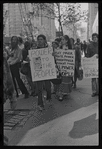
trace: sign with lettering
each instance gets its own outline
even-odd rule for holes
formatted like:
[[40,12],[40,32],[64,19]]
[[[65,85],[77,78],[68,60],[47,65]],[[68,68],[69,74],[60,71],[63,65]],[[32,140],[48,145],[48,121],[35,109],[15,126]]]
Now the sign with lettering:
[[69,50],[59,49],[57,50],[56,51],[56,61],[59,68],[63,76],[74,76],[74,72],[75,62],[75,50],[71,50],[67,49]]
[[51,79],[57,78],[55,65],[54,58],[52,55],[53,49],[50,47],[47,48],[35,49],[33,49],[29,50],[29,57],[31,61],[30,62],[31,71],[32,77],[32,81],[48,80]]
[[98,78],[98,59],[91,57],[93,58],[84,58],[82,59],[83,73],[83,78]]

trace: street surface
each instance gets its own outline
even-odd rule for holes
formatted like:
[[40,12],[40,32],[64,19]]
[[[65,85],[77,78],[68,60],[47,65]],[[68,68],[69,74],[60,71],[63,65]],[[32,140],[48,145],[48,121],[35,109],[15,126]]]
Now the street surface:
[[34,146],[45,145],[54,145],[61,146],[59,145],[76,146],[80,145],[82,146],[93,145],[97,146],[99,141],[98,134],[98,96],[94,97],[91,97],[91,79],[84,79],[80,81],[77,81],[77,88],[72,91],[68,98],[61,102],[56,99],[54,94],[52,94],[52,100],[50,105],[44,101],[45,105],[45,110],[42,112],[38,111],[37,106],[37,98],[31,97],[27,99],[24,99],[22,95],[18,98],[17,105],[15,112],[10,110],[9,112],[8,109],[10,109],[9,102],[7,101],[4,106],[4,110],[6,114],[4,114],[4,133],[9,139],[9,143],[7,143],[11,146],[25,146],[30,145]]

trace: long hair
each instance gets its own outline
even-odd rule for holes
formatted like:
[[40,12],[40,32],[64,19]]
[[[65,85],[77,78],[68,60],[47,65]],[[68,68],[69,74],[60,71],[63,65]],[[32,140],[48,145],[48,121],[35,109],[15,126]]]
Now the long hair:
[[72,49],[72,47],[69,36],[67,35],[62,36],[65,38],[66,41],[67,39],[67,43],[68,49]]

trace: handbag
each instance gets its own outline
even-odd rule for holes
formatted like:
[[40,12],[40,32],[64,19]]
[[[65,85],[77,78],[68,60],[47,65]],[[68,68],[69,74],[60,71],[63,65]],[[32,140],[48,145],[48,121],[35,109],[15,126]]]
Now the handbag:
[[20,72],[24,75],[28,75],[29,71],[30,73],[30,68],[29,63],[22,63]]

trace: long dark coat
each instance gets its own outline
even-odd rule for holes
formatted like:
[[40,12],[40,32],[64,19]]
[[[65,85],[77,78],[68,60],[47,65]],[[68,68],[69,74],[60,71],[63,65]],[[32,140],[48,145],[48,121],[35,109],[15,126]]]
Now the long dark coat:
[[79,47],[80,46],[75,45],[74,47],[75,53],[75,66],[77,73],[79,70],[80,65],[81,67],[81,51]]

